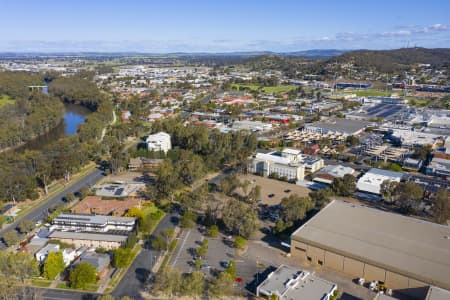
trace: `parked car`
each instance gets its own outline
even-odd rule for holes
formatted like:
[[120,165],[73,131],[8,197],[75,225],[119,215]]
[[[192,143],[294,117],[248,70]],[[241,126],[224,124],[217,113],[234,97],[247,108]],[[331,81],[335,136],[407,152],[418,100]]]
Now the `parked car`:
[[369,288],[370,290],[374,291],[376,289],[378,282],[376,281],[372,281],[371,283],[370,281]]
[[228,261],[221,261],[220,264],[223,268],[228,268],[230,264]]
[[209,269],[212,267],[210,265],[206,264],[202,264],[200,267],[201,270]]
[[363,286],[365,282],[365,279],[363,278],[358,278],[357,283],[362,286]]
[[276,195],[272,193],[267,196],[270,198],[272,198]]
[[285,193],[290,193],[292,191],[289,189],[284,190]]

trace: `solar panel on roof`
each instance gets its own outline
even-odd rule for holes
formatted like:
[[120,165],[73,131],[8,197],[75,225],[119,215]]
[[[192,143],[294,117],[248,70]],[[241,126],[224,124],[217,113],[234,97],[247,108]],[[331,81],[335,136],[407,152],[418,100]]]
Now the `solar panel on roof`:
[[124,190],[124,188],[118,188],[114,193],[114,195],[121,195]]

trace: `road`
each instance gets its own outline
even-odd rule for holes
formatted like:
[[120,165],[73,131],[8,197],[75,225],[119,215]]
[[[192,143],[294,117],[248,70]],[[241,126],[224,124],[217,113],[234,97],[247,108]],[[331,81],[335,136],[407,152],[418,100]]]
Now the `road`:
[[[23,216],[17,219],[16,221],[6,228],[0,231],[0,237],[2,238],[4,234],[10,231],[15,229],[23,220],[29,220],[35,222],[46,217],[49,208],[55,205],[63,202],[63,197],[68,194],[78,191],[81,187],[86,186],[90,186],[94,185],[98,182],[103,178],[102,171],[98,169],[94,169],[80,180],[66,188],[63,191],[52,197],[48,200],[40,204],[35,208]],[[4,243],[0,241],[0,250],[6,247]]]
[[168,213],[159,223],[151,237],[145,244],[142,250],[128,270],[112,294],[113,296],[118,297],[128,296],[136,300],[143,299],[139,292],[144,288],[144,284],[151,274],[151,270],[156,260],[159,256],[161,252],[151,248],[150,240],[160,232],[165,229],[174,228],[178,223],[179,215],[175,213]]
[[92,293],[87,293],[83,291],[52,289],[36,288],[35,291],[36,291],[36,295],[40,296],[40,299],[47,300],[93,300],[97,298],[100,294]]

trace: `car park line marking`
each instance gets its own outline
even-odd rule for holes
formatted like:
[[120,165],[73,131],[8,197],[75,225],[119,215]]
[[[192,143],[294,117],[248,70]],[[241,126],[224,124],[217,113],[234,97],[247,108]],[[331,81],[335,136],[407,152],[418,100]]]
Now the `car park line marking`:
[[177,262],[180,256],[182,249],[184,249],[185,242],[186,242],[188,237],[189,237],[191,230],[189,230],[184,238],[184,239],[179,249],[178,250],[177,256],[176,257],[172,264],[173,267]]

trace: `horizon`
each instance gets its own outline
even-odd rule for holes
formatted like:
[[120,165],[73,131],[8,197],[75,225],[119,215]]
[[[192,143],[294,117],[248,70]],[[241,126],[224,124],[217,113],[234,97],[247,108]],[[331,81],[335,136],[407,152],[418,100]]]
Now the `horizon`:
[[69,50],[65,51],[0,51],[0,55],[12,54],[17,55],[38,55],[38,54],[54,56],[61,55],[76,55],[80,54],[84,55],[93,54],[128,55],[126,54],[135,55],[238,55],[247,55],[251,56],[256,55],[262,55],[266,54],[271,55],[288,55],[292,54],[314,52],[314,51],[321,52],[328,52],[335,51],[344,53],[358,51],[392,51],[406,49],[416,49],[439,50],[450,50],[450,47],[436,47],[432,48],[422,47],[399,47],[401,48],[379,49],[366,49],[362,48],[356,49],[334,49],[330,48],[318,49],[311,49],[287,51],[272,51],[268,50],[242,51],[238,50],[234,51],[213,52],[213,51],[184,52],[180,51],[174,52],[159,52],[131,51],[73,51]]
[[326,0],[316,3],[297,1],[287,1],[280,3],[273,1],[247,1],[243,3],[236,1],[221,1],[213,2],[201,0],[190,3],[179,1],[156,3],[139,0],[127,2],[101,0],[93,2],[71,0],[57,3],[47,0],[37,2],[22,0],[11,2],[2,0],[3,12],[0,22],[1,28],[6,28],[0,38],[0,53],[63,53],[72,52],[121,53],[128,52],[154,54],[180,53],[209,53],[264,52],[286,53],[309,50],[384,50],[415,47],[432,48],[450,48],[450,27],[447,14],[450,9],[450,2],[430,1],[425,7],[418,1],[380,1],[376,3],[364,2],[357,5]]

